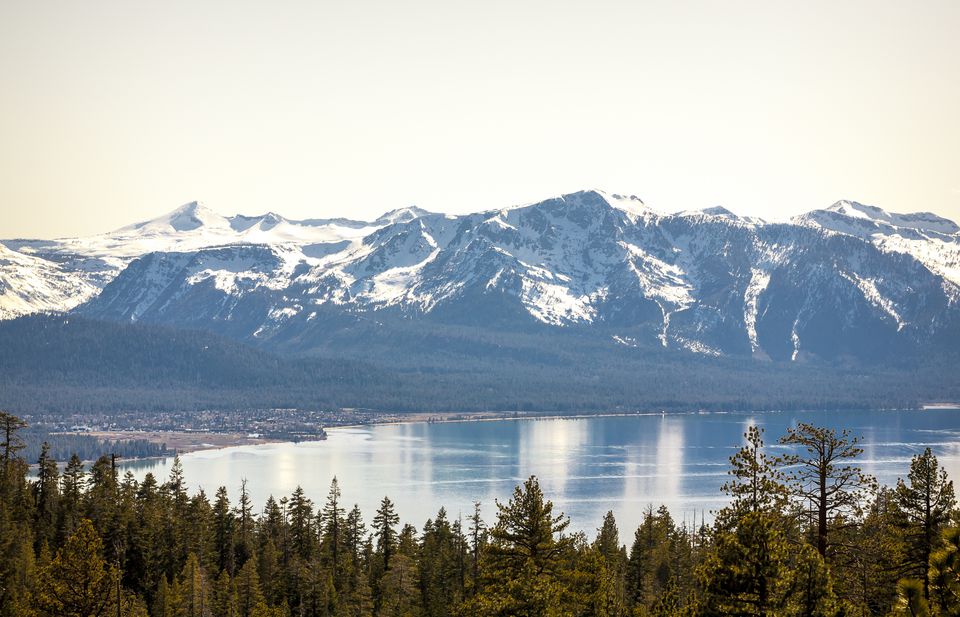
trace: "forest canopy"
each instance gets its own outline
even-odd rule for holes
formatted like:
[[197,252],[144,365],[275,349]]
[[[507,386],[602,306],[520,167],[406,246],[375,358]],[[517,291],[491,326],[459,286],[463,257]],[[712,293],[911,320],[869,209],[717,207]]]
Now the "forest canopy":
[[371,517],[343,501],[336,477],[324,499],[315,502],[299,488],[255,511],[245,482],[234,502],[222,486],[212,497],[200,490],[189,495],[179,458],[165,480],[148,473],[140,482],[129,471],[122,475],[107,456],[87,468],[73,455],[62,472],[46,447],[39,453],[37,475],[29,480],[20,435],[26,423],[11,414],[0,413],[0,552],[0,616],[140,616],[145,617],[422,616],[833,615],[956,615],[960,609],[960,530],[953,484],[928,448],[913,458],[908,475],[893,487],[880,487],[855,464],[862,451],[855,435],[800,423],[778,441],[796,446],[788,456],[769,456],[761,429],[749,428],[742,448],[732,457],[725,491],[730,503],[715,514],[714,523],[694,528],[676,522],[665,507],[647,509],[638,528],[621,535],[613,511],[606,514],[594,535],[574,533],[532,476],[492,510],[480,502],[466,519],[452,519],[439,503],[436,516],[417,527],[402,520],[388,496]]

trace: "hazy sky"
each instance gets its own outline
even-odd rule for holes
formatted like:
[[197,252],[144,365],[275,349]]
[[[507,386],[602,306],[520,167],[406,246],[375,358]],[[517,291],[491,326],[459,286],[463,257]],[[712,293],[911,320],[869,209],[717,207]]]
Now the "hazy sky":
[[337,216],[372,217],[388,209],[415,204],[428,209],[456,212],[502,207],[592,186],[635,195],[667,211],[721,204],[741,213],[779,219],[847,197],[896,211],[928,210],[960,220],[960,1],[941,1],[583,1],[259,1],[1,0],[0,10],[0,237],[81,235],[107,230],[161,214],[195,198],[225,214],[276,211],[290,218]]

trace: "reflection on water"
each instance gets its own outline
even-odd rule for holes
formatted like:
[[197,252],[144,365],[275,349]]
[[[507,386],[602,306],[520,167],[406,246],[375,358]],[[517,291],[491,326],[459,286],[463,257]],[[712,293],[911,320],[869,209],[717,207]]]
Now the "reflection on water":
[[[647,505],[666,505],[679,521],[701,516],[725,504],[719,489],[727,479],[728,459],[742,443],[742,434],[750,424],[763,427],[769,444],[799,421],[847,429],[863,437],[862,466],[888,485],[906,473],[911,457],[929,445],[953,478],[960,478],[960,410],[932,410],[920,412],[814,412],[651,415],[561,420],[535,420],[377,426],[368,428],[330,430],[328,441],[239,447],[190,454],[181,457],[189,486],[203,488],[210,496],[223,484],[235,497],[244,478],[259,508],[270,494],[280,498],[301,485],[315,503],[323,503],[333,475],[339,478],[345,502],[358,503],[369,519],[384,495],[391,496],[403,520],[419,527],[444,504],[452,517],[472,512],[472,502],[481,500],[487,521],[495,518],[494,498],[507,499],[515,485],[533,473],[538,476],[546,495],[572,519],[573,527],[593,533],[606,510],[614,510],[625,542]],[[172,459],[126,463],[140,480],[148,472],[166,478]]]

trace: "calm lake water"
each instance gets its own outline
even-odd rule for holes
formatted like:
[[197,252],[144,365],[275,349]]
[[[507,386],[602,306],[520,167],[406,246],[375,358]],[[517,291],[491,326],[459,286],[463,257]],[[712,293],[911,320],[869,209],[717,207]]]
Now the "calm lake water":
[[[646,506],[665,504],[678,521],[690,521],[725,505],[719,489],[727,479],[728,459],[743,442],[742,434],[750,424],[764,427],[767,444],[774,443],[787,427],[802,422],[847,429],[862,437],[864,451],[859,463],[883,483],[892,485],[907,472],[911,457],[929,446],[953,479],[960,479],[960,410],[939,409],[926,411],[702,413],[564,419],[389,425],[330,430],[328,441],[238,447],[187,454],[181,458],[191,491],[201,486],[211,498],[219,485],[227,487],[234,502],[243,478],[258,509],[271,494],[278,498],[291,493],[300,484],[317,505],[323,503],[334,475],[339,479],[345,504],[359,503],[368,524],[382,496],[389,495],[403,520],[420,528],[443,504],[452,518],[471,513],[473,501],[481,500],[486,521],[495,519],[494,498],[507,499],[514,486],[532,474],[537,475],[548,498],[572,519],[572,527],[593,533],[607,510],[615,511],[624,542],[637,525]],[[140,480],[148,471],[165,479],[173,459],[127,463]]]

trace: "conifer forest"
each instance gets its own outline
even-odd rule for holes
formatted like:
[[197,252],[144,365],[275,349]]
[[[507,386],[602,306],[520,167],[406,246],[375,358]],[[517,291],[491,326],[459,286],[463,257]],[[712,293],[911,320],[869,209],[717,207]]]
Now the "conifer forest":
[[[469,517],[453,520],[440,503],[435,516],[417,526],[405,521],[386,495],[375,513],[344,503],[335,477],[327,495],[309,496],[300,489],[254,508],[245,484],[235,496],[222,487],[213,495],[190,491],[178,460],[167,478],[122,473],[107,455],[86,466],[76,454],[64,466],[43,448],[35,461],[23,457],[23,420],[4,412],[0,417],[0,614],[4,617],[300,617],[595,616],[754,615],[759,616],[960,615],[960,521],[953,484],[928,448],[914,456],[907,475],[892,486],[880,486],[856,464],[862,452],[856,435],[801,423],[781,436],[767,436],[759,429],[749,428],[742,447],[731,459],[724,491],[730,500],[708,523],[695,528],[676,522],[666,508],[647,507],[638,529],[618,529],[614,511],[599,520],[594,534],[575,533],[533,476],[515,488],[508,500],[477,504]],[[788,454],[770,456],[763,440],[775,438]]]

